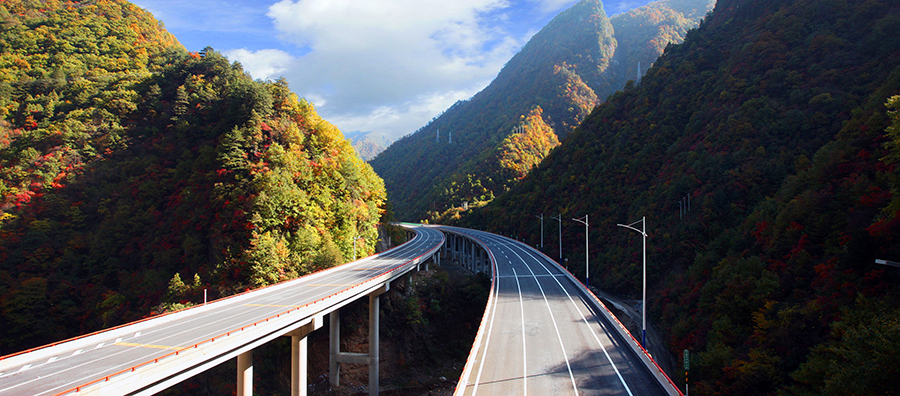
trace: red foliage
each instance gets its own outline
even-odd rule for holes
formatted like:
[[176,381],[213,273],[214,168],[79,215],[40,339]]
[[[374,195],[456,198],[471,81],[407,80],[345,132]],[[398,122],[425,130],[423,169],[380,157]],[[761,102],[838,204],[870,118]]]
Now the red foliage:
[[895,212],[893,216],[876,222],[865,229],[871,235],[877,237],[887,237],[892,236],[894,232],[900,225],[900,212]]
[[876,186],[869,186],[869,194],[861,196],[859,200],[860,205],[865,206],[874,207],[878,207],[882,205],[890,199],[892,194],[888,191],[885,191],[880,188]]
[[792,258],[796,255],[800,253],[805,250],[809,242],[808,238],[808,234],[803,234],[801,237],[785,258],[788,259]]
[[772,224],[767,221],[763,221],[756,224],[753,231],[751,232],[754,237],[757,244],[761,246],[765,246],[768,244],[769,238],[768,232],[771,228]]

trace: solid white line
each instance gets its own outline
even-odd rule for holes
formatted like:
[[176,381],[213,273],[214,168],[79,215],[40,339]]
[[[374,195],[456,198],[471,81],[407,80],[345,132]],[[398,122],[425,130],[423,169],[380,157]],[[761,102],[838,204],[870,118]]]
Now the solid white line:
[[522,352],[523,360],[523,395],[527,395],[527,362],[525,324],[526,326],[525,318],[524,305],[519,279],[514,268],[512,268],[515,277],[519,296],[521,313],[522,319],[522,342],[523,354]]
[[[591,333],[610,363],[629,396],[633,396],[631,391],[606,349],[599,338],[594,327],[590,325],[586,318],[572,297],[561,283],[558,278],[554,277],[553,278],[565,293],[574,307],[581,317],[583,322],[591,329]],[[525,252],[532,258],[536,260],[548,273],[550,273],[549,269],[536,257],[526,250]]]
[[[547,299],[540,281],[539,281],[536,276],[534,278],[541,292],[543,298],[547,306],[548,311],[550,314],[552,323],[553,323],[560,346],[565,359],[567,368],[573,388],[575,394],[578,395],[578,390],[567,354],[565,350],[565,345],[563,341],[554,315],[548,299]],[[534,276],[534,273],[532,269],[518,253],[513,250],[512,252],[517,256]]]
[[473,389],[472,395],[474,396],[477,392],[482,372],[486,358],[495,316],[497,309],[497,301],[499,298],[499,281],[495,290],[495,294],[493,299],[494,303],[491,312],[491,317],[489,321],[489,327],[486,333],[486,337],[484,347],[484,351],[482,355],[482,359],[479,364],[479,368]]

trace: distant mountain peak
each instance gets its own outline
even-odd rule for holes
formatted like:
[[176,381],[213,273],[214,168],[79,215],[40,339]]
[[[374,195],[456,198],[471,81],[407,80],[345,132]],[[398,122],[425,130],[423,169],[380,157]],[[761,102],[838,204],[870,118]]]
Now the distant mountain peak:
[[[669,8],[662,2],[652,3],[626,18],[609,18],[599,0],[583,0],[557,15],[530,40],[504,67],[492,83],[469,100],[458,102],[418,131],[398,141],[372,161],[372,166],[384,179],[398,217],[408,220],[416,220],[452,209],[457,201],[476,202],[507,189],[542,160],[554,140],[541,134],[540,139],[506,139],[524,118],[563,139],[607,97],[625,86],[627,81],[636,79],[637,61],[649,68],[668,43],[681,41],[687,31],[699,22]],[[504,173],[504,167],[498,160],[514,154],[523,156],[515,162],[515,172]],[[677,0],[689,9],[707,7],[710,0]],[[616,20],[626,21],[622,30],[637,38],[618,37]],[[623,50],[621,41],[629,42],[630,48]],[[452,146],[448,143],[452,132]],[[502,155],[493,155],[498,149]]]
[[354,131],[344,133],[345,137],[350,141],[357,154],[362,160],[367,161],[371,160],[391,145],[392,140],[379,133],[370,131]]

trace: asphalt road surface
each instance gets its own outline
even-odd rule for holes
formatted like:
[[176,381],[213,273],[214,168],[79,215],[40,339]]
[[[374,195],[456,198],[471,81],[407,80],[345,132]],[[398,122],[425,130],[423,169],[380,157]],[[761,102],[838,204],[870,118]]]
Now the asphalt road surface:
[[480,231],[452,229],[483,242],[496,262],[493,295],[488,304],[488,311],[457,390],[459,395],[664,395],[669,394],[644,365],[606,317],[584,292],[583,286],[574,282],[559,265],[533,249],[511,239]]
[[[388,252],[268,288],[221,300],[185,311],[133,324],[70,341],[20,354],[11,355],[0,358],[0,395],[51,395],[71,390],[76,387],[137,366],[139,370],[145,370],[156,358],[179,359],[170,354],[174,351],[201,350],[216,344],[209,339],[244,330],[237,330],[286,313],[292,313],[297,318],[309,317],[316,307],[333,303],[317,303],[308,309],[310,303],[318,300],[347,298],[353,288],[370,279],[381,276],[440,246],[444,236],[438,231],[418,226],[416,237],[408,243]],[[86,339],[92,343],[85,346]]]

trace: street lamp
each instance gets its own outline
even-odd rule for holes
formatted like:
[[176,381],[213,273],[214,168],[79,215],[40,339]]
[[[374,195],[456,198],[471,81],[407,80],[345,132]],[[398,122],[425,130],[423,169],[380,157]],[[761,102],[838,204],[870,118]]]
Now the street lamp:
[[540,248],[542,252],[543,250],[543,223],[544,215],[542,214],[539,216],[535,216],[538,217],[540,219],[541,227],[541,231]]
[[586,251],[585,255],[586,265],[586,269],[585,286],[589,288],[589,259],[588,236],[588,215],[586,214],[583,219],[579,219],[573,218],[572,220],[585,224],[585,247]]
[[561,214],[556,215],[558,216],[551,217],[551,219],[555,219],[559,221],[559,260],[561,261],[563,260],[562,251],[561,227],[562,222],[561,218]]
[[900,262],[896,262],[882,259],[876,259],[875,262],[877,264],[892,266],[896,267],[900,267]]
[[356,261],[357,255],[356,245],[356,241],[360,239],[364,239],[364,238],[360,236],[357,236],[353,238],[353,261]]
[[[643,237],[643,292],[642,315],[642,346],[646,347],[646,240],[647,236],[646,229],[646,218],[642,216],[642,219],[628,225],[618,224],[616,225],[630,229],[639,232]],[[642,231],[633,226],[638,223],[642,223]]]

